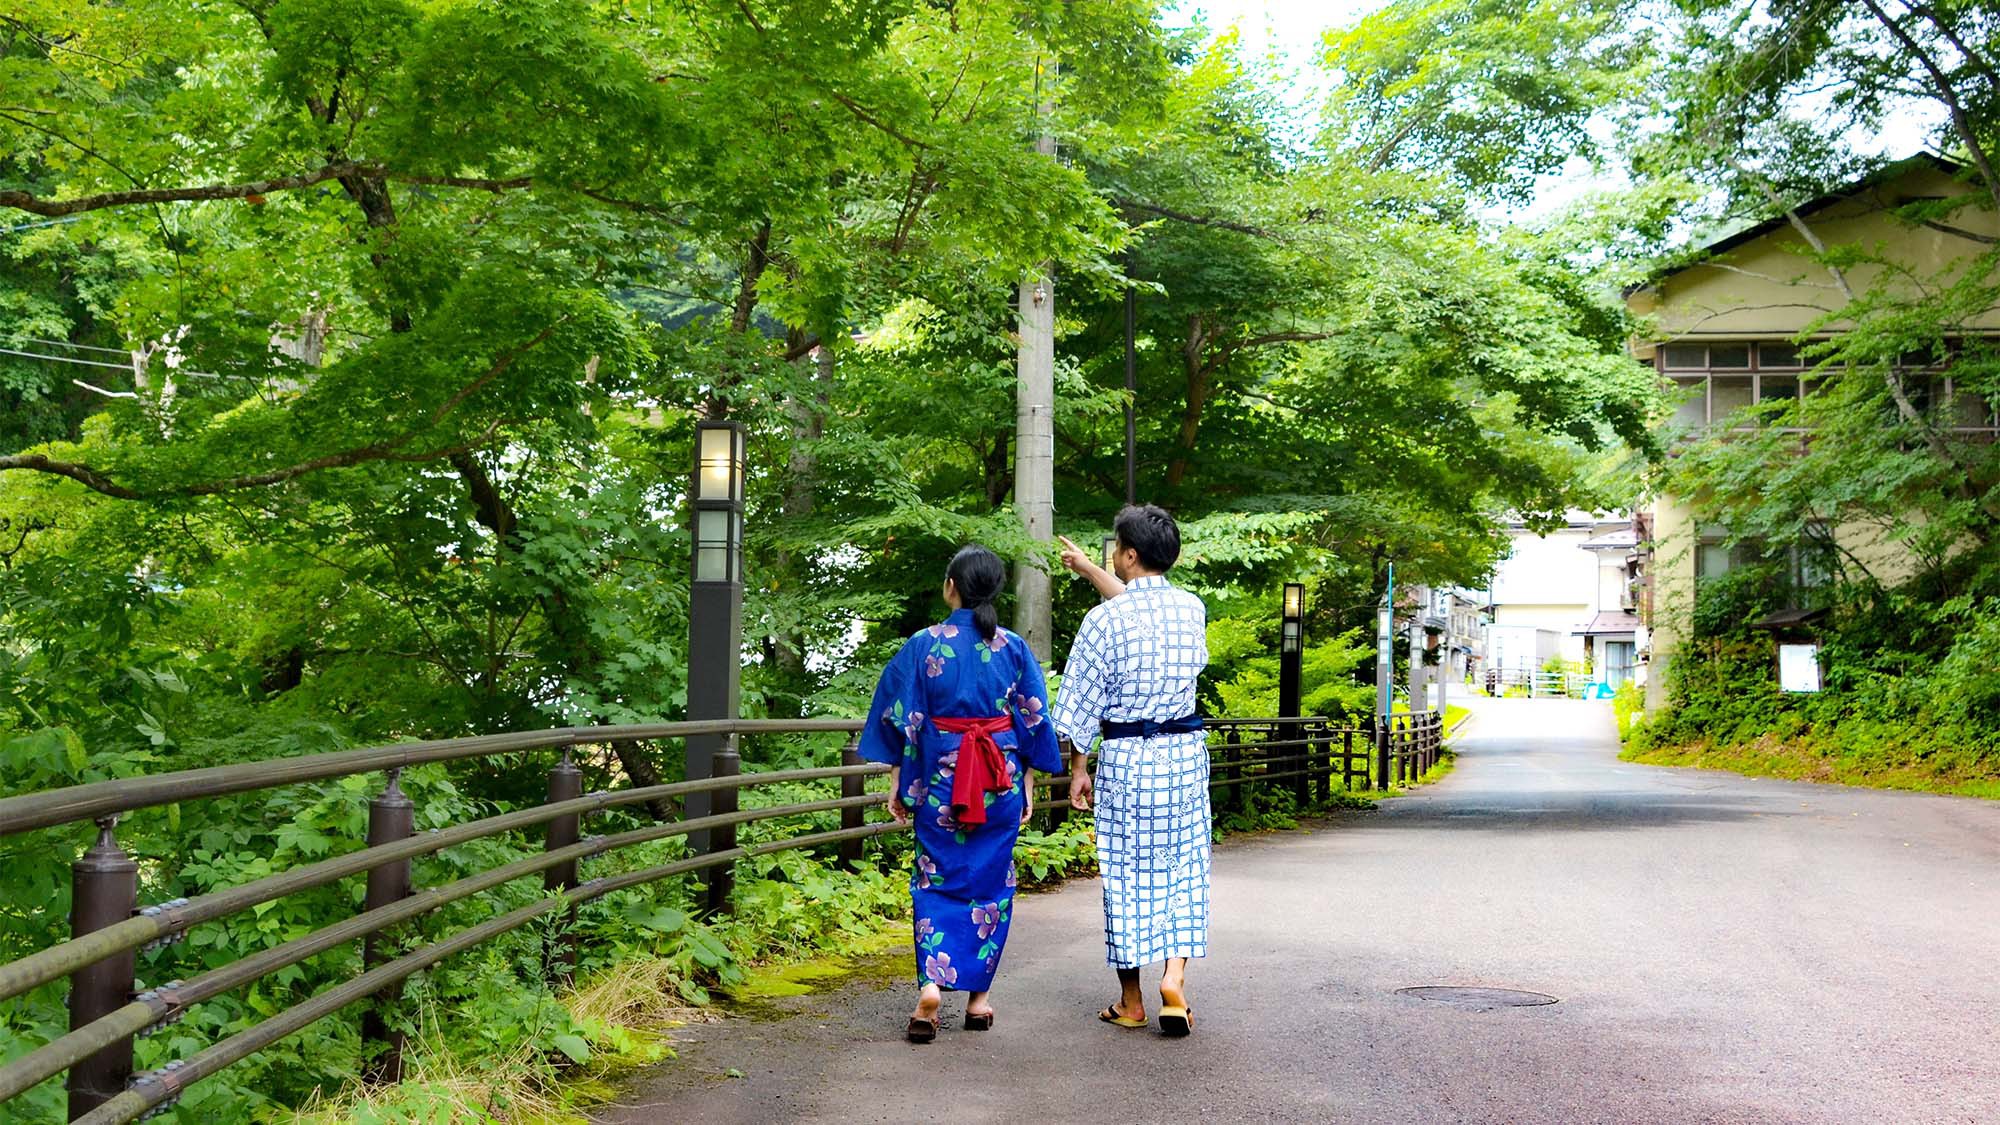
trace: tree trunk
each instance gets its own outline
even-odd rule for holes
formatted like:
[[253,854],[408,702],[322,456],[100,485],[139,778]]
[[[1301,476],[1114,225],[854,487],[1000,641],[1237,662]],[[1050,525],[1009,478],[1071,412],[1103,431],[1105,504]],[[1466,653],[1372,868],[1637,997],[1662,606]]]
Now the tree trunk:
[[[1037,276],[1021,283],[1017,297],[1019,336],[1017,355],[1017,424],[1015,454],[1015,503],[1029,537],[1039,542],[1053,541],[1054,383],[1054,286],[1052,268],[1046,263]],[[1030,559],[1016,565],[1016,605],[1014,629],[1026,640],[1039,661],[1052,659],[1052,604],[1050,576]],[[1046,128],[1052,108],[1045,99],[1038,109],[1043,129],[1036,141],[1036,151],[1053,159],[1056,139]]]
[[1184,480],[1190,457],[1196,445],[1200,424],[1210,390],[1212,367],[1207,358],[1208,333],[1201,313],[1190,316],[1188,337],[1182,350],[1186,375],[1186,402],[1174,456],[1169,465],[1165,483],[1171,488],[1178,488]]
[[[830,347],[822,345],[808,353],[808,361],[814,366],[811,392],[792,401],[789,408],[792,430],[782,515],[788,521],[810,517],[816,509],[816,459],[812,446],[823,437],[829,391],[834,375],[835,358]],[[773,638],[768,650],[774,667],[787,683],[803,685],[808,677],[804,659],[806,643],[803,631],[796,628]],[[780,550],[774,560],[780,582],[794,588],[802,584],[799,562],[789,550]],[[773,717],[797,717],[799,709],[791,699],[775,697],[771,700]],[[797,348],[802,339],[788,341],[789,348]]]

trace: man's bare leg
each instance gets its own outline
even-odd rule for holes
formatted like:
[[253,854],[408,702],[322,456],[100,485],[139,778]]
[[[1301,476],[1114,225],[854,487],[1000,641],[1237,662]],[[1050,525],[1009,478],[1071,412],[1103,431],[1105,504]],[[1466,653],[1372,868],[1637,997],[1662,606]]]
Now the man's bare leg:
[[1136,1020],[1146,1020],[1146,1013],[1138,968],[1120,968],[1116,970],[1120,984],[1121,996],[1114,1007],[1117,1015]]

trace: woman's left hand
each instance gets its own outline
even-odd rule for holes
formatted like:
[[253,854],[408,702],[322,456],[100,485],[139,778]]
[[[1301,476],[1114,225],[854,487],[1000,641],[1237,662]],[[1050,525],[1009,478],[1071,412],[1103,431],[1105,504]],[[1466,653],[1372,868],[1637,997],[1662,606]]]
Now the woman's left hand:
[[1035,811],[1035,804],[1034,797],[1035,789],[1031,776],[1026,781],[1024,788],[1024,805],[1021,820],[1023,826],[1028,824],[1032,818]]

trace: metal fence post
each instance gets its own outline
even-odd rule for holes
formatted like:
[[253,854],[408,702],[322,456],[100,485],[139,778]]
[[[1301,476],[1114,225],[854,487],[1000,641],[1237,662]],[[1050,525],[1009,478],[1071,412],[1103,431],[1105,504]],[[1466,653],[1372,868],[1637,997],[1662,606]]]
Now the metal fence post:
[[[734,882],[734,861],[707,868],[707,907],[712,913],[727,913],[731,911]],[[715,778],[733,778],[740,775],[740,757],[736,748],[736,735],[722,737],[711,757],[711,776]],[[731,815],[739,810],[739,790],[733,786],[712,791],[709,807],[713,815]],[[707,853],[712,856],[736,848],[737,825],[731,824],[710,829]]]
[[1391,787],[1391,760],[1389,736],[1389,724],[1383,716],[1371,716],[1369,729],[1374,743],[1376,763],[1375,776],[1376,787],[1385,791]]
[[[838,846],[837,855],[841,861],[851,866],[858,865],[863,857],[863,839],[856,838],[842,841]],[[857,773],[841,776],[841,797],[851,799],[865,795],[866,776]],[[861,828],[865,821],[866,808],[858,805],[841,809],[840,822],[843,831]],[[843,767],[852,768],[863,764],[857,738],[849,741],[841,750],[841,763]]]
[[1329,720],[1319,719],[1312,723],[1313,740],[1308,749],[1317,761],[1319,767],[1315,775],[1318,804],[1324,805],[1330,800],[1332,771],[1332,738]]
[[[558,929],[546,935],[543,950],[543,977],[551,988],[567,984],[572,979],[577,961],[576,907],[572,904],[557,923]],[[582,774],[573,762],[570,749],[565,747],[560,761],[549,771],[547,804],[557,804],[582,797]],[[581,815],[573,813],[552,819],[545,828],[545,851],[554,851],[575,845],[581,838]],[[579,865],[572,859],[544,872],[544,892],[566,891],[577,886]]]
[[[366,1068],[366,1077],[373,1082],[392,1083],[402,1080],[404,1033],[390,1027],[387,1014],[402,997],[402,986],[397,983],[379,993],[362,1015],[363,1046],[380,1046]],[[384,790],[370,803],[367,845],[371,847],[397,842],[411,835],[414,825],[414,804],[399,788],[400,769],[389,769]],[[407,858],[371,868],[367,874],[363,911],[371,911],[389,905],[411,894],[411,860]],[[389,934],[379,930],[364,938],[364,967],[370,968],[394,958]]]
[[[98,819],[99,839],[73,864],[72,937],[79,937],[131,917],[137,907],[138,865],[122,850],[115,838],[116,815]],[[136,953],[130,949],[72,973],[69,1001],[70,1030],[74,1031],[129,1003],[133,994]],[[133,1041],[128,1036],[68,1068],[68,1115],[73,1121],[124,1092],[133,1068]]]
[[1286,724],[1274,724],[1274,729],[1285,729],[1287,734],[1283,741],[1299,742],[1299,746],[1287,750],[1285,757],[1296,756],[1297,760],[1290,771],[1295,775],[1292,780],[1292,790],[1296,806],[1302,809],[1310,805],[1314,752],[1310,726],[1305,720]]
[[[1353,761],[1354,757],[1353,748],[1354,729],[1350,727],[1343,731],[1341,758],[1341,765],[1343,785],[1343,791],[1351,791],[1354,777]],[[1363,776],[1365,781],[1366,772],[1364,767]]]
[[1229,768],[1229,776],[1232,782],[1228,805],[1232,810],[1240,812],[1247,807],[1249,786],[1247,768],[1241,749],[1241,729],[1232,726],[1226,735],[1225,760]]
[[[1062,779],[1064,775],[1060,773],[1051,776],[1051,780],[1055,782],[1050,791],[1050,799],[1056,802],[1048,811],[1049,831],[1059,830],[1069,819],[1071,810],[1068,801],[1067,785]],[[1032,797],[1035,793],[1038,786],[1031,784],[1028,791]],[[1024,764],[1023,769],[1028,769]]]

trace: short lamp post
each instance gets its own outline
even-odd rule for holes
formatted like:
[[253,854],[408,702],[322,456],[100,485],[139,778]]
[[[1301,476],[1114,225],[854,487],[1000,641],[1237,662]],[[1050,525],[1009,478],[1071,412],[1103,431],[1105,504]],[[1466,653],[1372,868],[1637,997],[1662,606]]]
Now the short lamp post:
[[[692,721],[736,719],[739,711],[742,621],[742,536],[745,463],[745,429],[740,423],[704,419],[696,423],[694,472],[691,492],[692,542],[686,717]],[[712,777],[715,755],[731,743],[727,735],[703,735],[686,738],[685,778],[695,780]],[[713,804],[710,793],[691,793],[685,801],[686,818],[708,816]],[[688,847],[697,853],[707,850],[710,833],[700,830],[687,836]]]
[[1102,544],[1102,564],[1105,571],[1115,573],[1114,563],[1118,549],[1118,539],[1115,535],[1104,537]]

